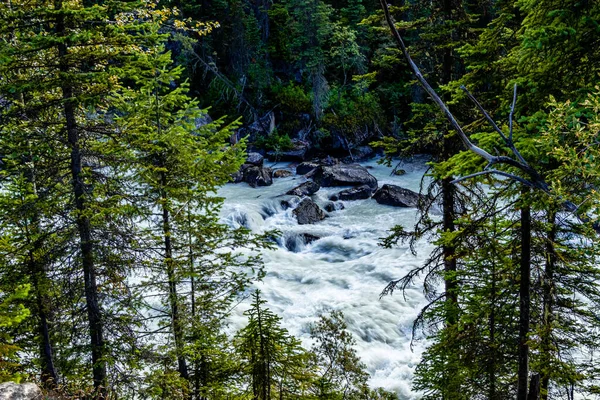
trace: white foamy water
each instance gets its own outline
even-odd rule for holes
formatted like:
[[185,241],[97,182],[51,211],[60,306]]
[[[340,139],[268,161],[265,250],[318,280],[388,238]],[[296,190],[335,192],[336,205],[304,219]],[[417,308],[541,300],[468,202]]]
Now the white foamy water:
[[[417,399],[417,394],[411,391],[412,374],[423,349],[423,343],[417,343],[412,352],[410,346],[412,323],[426,300],[418,286],[409,288],[404,299],[401,293],[379,299],[381,292],[390,280],[399,278],[413,268],[422,264],[431,250],[431,246],[425,243],[419,244],[417,257],[412,255],[407,245],[400,245],[392,250],[377,246],[381,238],[387,235],[390,228],[399,224],[410,230],[414,224],[417,214],[415,208],[398,208],[380,205],[371,199],[344,202],[346,209],[333,212],[323,221],[313,225],[298,225],[290,209],[284,210],[281,206],[282,194],[306,180],[303,176],[294,175],[287,178],[275,179],[272,186],[253,189],[244,183],[226,185],[218,193],[226,199],[222,212],[222,220],[233,226],[244,225],[256,232],[276,229],[282,232],[277,250],[263,252],[266,274],[264,280],[254,285],[261,290],[270,308],[283,318],[282,324],[309,348],[311,344],[307,326],[316,321],[318,314],[341,309],[357,343],[356,350],[368,369],[373,387],[383,387],[397,392],[401,399]],[[402,176],[390,176],[391,169],[372,161],[364,164],[379,181],[379,186],[389,183],[417,191],[426,168],[422,161],[405,162],[402,167],[407,173]],[[344,188],[323,188],[312,197],[322,207],[330,196]],[[236,308],[233,318],[233,328],[241,328],[245,322],[243,312],[247,307],[247,301]],[[303,232],[321,238],[307,245],[302,238]],[[279,163],[274,168],[285,168],[286,164]]]

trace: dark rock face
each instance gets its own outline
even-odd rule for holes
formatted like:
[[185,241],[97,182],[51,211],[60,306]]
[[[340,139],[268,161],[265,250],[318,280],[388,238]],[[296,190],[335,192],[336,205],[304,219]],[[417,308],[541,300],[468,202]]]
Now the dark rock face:
[[372,197],[380,204],[389,205],[397,207],[416,207],[422,196],[420,194],[404,188],[394,185],[384,184]]
[[363,185],[361,186],[352,188],[344,190],[338,193],[331,196],[329,199],[335,201],[340,200],[344,200],[346,201],[351,200],[355,200],[366,199],[370,198],[373,192],[371,188],[367,185]]
[[319,164],[325,166],[331,166],[339,164],[339,160],[335,158],[328,155],[328,156],[319,160]]
[[246,162],[246,164],[254,165],[255,166],[262,167],[263,165],[264,158],[260,153],[252,152],[250,154],[249,152]]
[[293,211],[293,213],[296,217],[300,225],[316,223],[324,219],[325,217],[325,213],[315,202],[308,198],[306,198],[300,202],[300,203]]
[[273,151],[268,152],[267,156],[270,160],[277,161],[304,161],[308,152],[310,148],[310,143],[296,139],[292,141],[294,147],[290,150],[277,152]]
[[298,196],[300,197],[309,196],[315,193],[320,189],[320,185],[311,181],[307,181],[298,186],[291,190],[286,193],[288,195]]
[[315,172],[313,179],[323,187],[342,186],[360,186],[365,185],[369,186],[372,190],[376,190],[378,185],[376,178],[369,173],[367,169],[357,164],[350,164],[346,165],[340,164],[339,165],[329,166],[320,166]]
[[303,162],[299,164],[298,164],[296,168],[296,174],[300,175],[304,175],[311,172],[319,167],[319,164],[311,162]]
[[283,178],[288,177],[292,175],[292,172],[288,170],[284,169],[278,169],[273,172],[273,177],[276,178]]
[[345,207],[343,203],[341,202],[328,202],[324,207],[327,212],[332,212],[345,209]]
[[345,157],[342,161],[345,163],[350,163],[358,161],[362,161],[367,160],[375,156],[376,154],[373,148],[369,146],[359,146],[351,150],[352,156]]
[[272,177],[272,170],[269,168],[263,168],[254,166],[247,168],[244,172],[244,181],[248,183],[251,187],[264,186],[269,186],[273,184]]

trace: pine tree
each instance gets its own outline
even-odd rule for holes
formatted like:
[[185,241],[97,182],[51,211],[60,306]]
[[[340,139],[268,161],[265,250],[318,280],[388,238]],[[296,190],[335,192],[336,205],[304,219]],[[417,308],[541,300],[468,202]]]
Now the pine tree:
[[245,313],[248,317],[248,325],[237,333],[237,347],[241,357],[244,376],[248,378],[252,399],[269,400],[273,398],[286,399],[298,399],[307,398],[309,385],[312,375],[308,362],[309,356],[301,347],[299,340],[290,335],[280,324],[281,318],[263,306],[267,302],[261,298],[258,290],[253,293],[251,308]]

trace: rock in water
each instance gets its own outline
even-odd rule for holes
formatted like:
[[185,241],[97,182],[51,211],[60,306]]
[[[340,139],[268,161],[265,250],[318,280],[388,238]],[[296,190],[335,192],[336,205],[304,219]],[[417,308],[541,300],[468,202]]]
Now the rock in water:
[[252,152],[250,154],[249,152],[246,162],[246,164],[250,164],[255,166],[262,167],[263,165],[264,158],[260,153]]
[[288,195],[298,196],[300,197],[309,196],[315,193],[320,189],[320,185],[311,181],[307,181],[298,186],[291,190],[286,193]]
[[328,202],[324,207],[326,211],[331,212],[332,212],[345,209],[345,207],[343,203],[341,202]]
[[296,168],[296,174],[300,175],[304,175],[311,172],[319,167],[319,164],[311,162],[305,162],[298,164]]
[[412,191],[395,185],[385,184],[373,195],[373,198],[380,204],[388,205],[398,207],[416,207],[422,196],[418,193]]
[[296,217],[300,225],[316,223],[324,219],[325,215],[324,211],[313,201],[310,199],[306,198],[300,202],[300,203],[293,211],[293,213]]
[[373,191],[377,189],[378,185],[377,179],[369,173],[367,169],[360,165],[356,164],[350,164],[346,165],[340,164],[339,165],[327,166],[319,166],[316,171],[313,177],[314,181],[318,183],[323,187],[340,186],[359,186],[366,185],[370,187]]
[[44,398],[41,391],[38,386],[32,383],[17,384],[13,382],[7,382],[0,384],[0,400],[40,400]]
[[354,200],[367,199],[371,197],[372,193],[372,189],[367,185],[363,185],[361,186],[352,188],[344,190],[338,193],[331,196],[330,199],[334,201],[341,200],[347,201],[348,200]]
[[245,170],[244,175],[244,179],[251,187],[264,186],[269,186],[273,184],[272,177],[272,170],[269,168],[263,168],[254,166]]
[[292,175],[292,172],[288,170],[284,169],[278,169],[273,172],[273,177],[276,178],[283,178],[288,177]]

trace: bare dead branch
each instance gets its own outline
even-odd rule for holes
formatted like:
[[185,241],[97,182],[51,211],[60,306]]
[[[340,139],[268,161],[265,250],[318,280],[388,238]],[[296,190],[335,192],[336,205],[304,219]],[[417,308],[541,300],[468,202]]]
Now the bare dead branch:
[[[389,11],[389,8],[385,0],[380,0],[381,5],[388,25],[394,37],[401,49],[412,71],[421,85],[444,114],[451,125],[458,134],[465,147],[476,154],[488,161],[488,167],[497,164],[502,164],[514,167],[522,171],[529,177],[528,186],[539,189],[547,193],[550,192],[548,185],[537,171],[527,163],[522,158],[512,143],[512,133],[510,133],[508,139],[502,132],[502,137],[507,139],[509,146],[517,159],[506,156],[493,156],[485,150],[477,146],[470,140],[445,103],[423,76],[420,70],[411,57],[400,34],[397,29]],[[488,122],[493,121],[487,112],[485,114]],[[501,131],[494,122],[492,125],[496,131]],[[516,102],[516,86],[515,88],[515,96],[513,100],[513,109]],[[479,104],[480,110],[484,109]],[[511,128],[512,126],[512,116],[511,118]]]
[[452,185],[478,176],[492,174],[506,177],[519,182],[529,187],[535,188],[531,182],[516,175],[499,170],[493,169],[486,169],[486,170],[475,173],[458,178],[451,181]]

